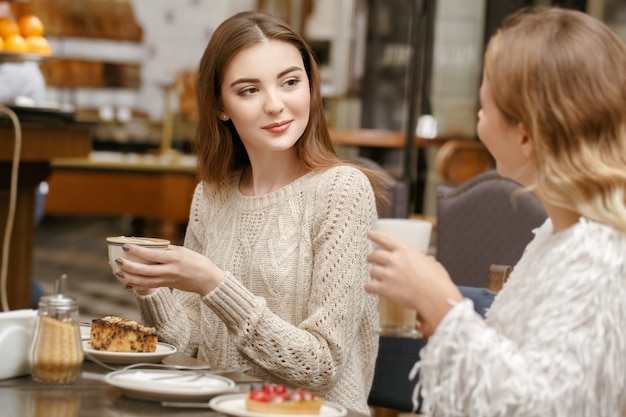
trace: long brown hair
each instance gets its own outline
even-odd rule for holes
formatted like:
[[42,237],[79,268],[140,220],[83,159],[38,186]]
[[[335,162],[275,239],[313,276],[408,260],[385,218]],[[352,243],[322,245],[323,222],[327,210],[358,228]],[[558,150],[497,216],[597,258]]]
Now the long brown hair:
[[[200,179],[219,188],[230,173],[249,165],[249,157],[232,121],[223,122],[218,119],[221,109],[221,85],[226,67],[235,55],[246,48],[270,40],[275,40],[288,43],[296,47],[301,54],[306,72],[308,76],[311,101],[308,124],[302,135],[295,145],[297,155],[308,170],[321,170],[340,165],[348,164],[337,156],[332,144],[325,116],[320,88],[321,84],[318,67],[313,53],[307,43],[284,22],[264,13],[250,11],[239,13],[225,20],[214,32],[207,46],[200,62],[196,87],[199,121],[196,133],[195,150],[197,154]],[[376,194],[377,201],[386,201],[381,189],[385,187],[384,176],[378,172],[359,167],[368,177]]]
[[495,104],[510,124],[522,123],[529,133],[536,153],[537,176],[535,183],[530,186],[548,203],[571,210],[591,219],[605,223],[626,232],[626,44],[605,24],[582,12],[557,8],[536,7],[523,10],[508,17],[489,43],[485,56],[484,74],[490,84]]

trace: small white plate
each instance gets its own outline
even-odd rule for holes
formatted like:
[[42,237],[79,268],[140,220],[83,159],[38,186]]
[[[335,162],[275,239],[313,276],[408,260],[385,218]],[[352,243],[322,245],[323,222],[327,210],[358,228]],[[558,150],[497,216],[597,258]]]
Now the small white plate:
[[81,340],[88,340],[90,339],[91,325],[86,323],[81,323],[79,327],[81,336]]
[[137,399],[152,401],[186,401],[190,402],[207,401],[215,395],[235,390],[235,381],[221,376],[203,372],[175,370],[135,369],[110,372],[106,375],[105,382],[121,389],[126,396]]
[[[267,417],[268,414],[249,412],[246,410],[245,399],[245,394],[232,394],[230,395],[221,395],[210,400],[209,405],[212,409],[230,416],[245,417]],[[320,413],[314,416],[329,417],[339,417],[347,415],[347,410],[344,406],[326,401],[325,401],[321,408]],[[302,415],[281,415],[281,417],[302,417]]]
[[176,347],[162,342],[157,342],[156,351],[154,352],[112,352],[92,349],[88,340],[83,340],[82,343],[84,352],[87,354],[85,358],[89,359],[89,355],[93,356],[96,359],[106,363],[115,364],[153,363],[159,362],[166,357],[178,351]]

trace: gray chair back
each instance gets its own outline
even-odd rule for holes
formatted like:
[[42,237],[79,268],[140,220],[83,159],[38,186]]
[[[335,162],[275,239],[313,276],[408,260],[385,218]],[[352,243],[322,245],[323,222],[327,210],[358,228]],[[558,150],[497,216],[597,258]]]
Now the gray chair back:
[[385,191],[385,195],[388,201],[387,207],[383,207],[378,201],[378,218],[408,218],[408,190],[406,185],[401,181],[397,180],[392,176],[380,165],[371,159],[361,156],[354,156],[350,158],[350,162],[355,163],[369,169],[377,171],[383,172],[388,186]]
[[437,191],[437,212],[436,257],[446,268],[455,284],[476,287],[486,287],[488,283],[489,269],[491,264],[515,265],[521,256],[526,246],[533,237],[532,230],[543,223],[547,215],[539,200],[530,192],[518,192],[523,188],[514,181],[502,177],[493,169],[475,177],[468,181],[457,186],[438,186]]

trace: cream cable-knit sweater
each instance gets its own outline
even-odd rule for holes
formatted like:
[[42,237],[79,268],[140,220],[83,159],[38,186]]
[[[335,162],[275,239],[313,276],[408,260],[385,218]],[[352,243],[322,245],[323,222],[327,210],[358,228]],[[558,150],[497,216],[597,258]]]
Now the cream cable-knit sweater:
[[366,257],[373,247],[366,236],[377,218],[375,198],[368,178],[355,167],[341,166],[321,172],[311,172],[271,194],[253,197],[242,195],[238,189],[240,173],[232,176],[220,196],[210,187],[199,185],[194,194],[184,246],[205,255],[226,272],[226,277],[216,289],[203,298],[194,293],[163,289],[149,296],[137,297],[144,324],[156,327],[160,340],[176,345],[184,353],[208,361],[216,368],[226,368],[246,364],[252,365],[251,373],[266,380],[304,388],[351,409],[368,414],[367,397],[371,387],[378,346],[378,320],[377,298],[364,292],[364,284],[370,279]]
[[488,312],[484,323],[474,312],[470,300],[458,303],[444,319],[421,353],[420,378],[426,403],[423,414],[437,416],[517,416],[532,417],[563,416],[614,417],[626,415],[626,235],[604,225],[582,218],[577,224],[562,232],[552,234],[552,224],[549,219],[535,231],[535,236]]

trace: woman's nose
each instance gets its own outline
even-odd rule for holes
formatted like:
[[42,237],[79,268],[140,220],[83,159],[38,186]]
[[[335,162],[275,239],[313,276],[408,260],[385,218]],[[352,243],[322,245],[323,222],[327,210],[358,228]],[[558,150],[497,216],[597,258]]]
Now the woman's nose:
[[280,97],[278,93],[274,92],[268,92],[267,97],[266,95],[265,109],[266,113],[275,114],[282,112],[285,106],[283,101]]

